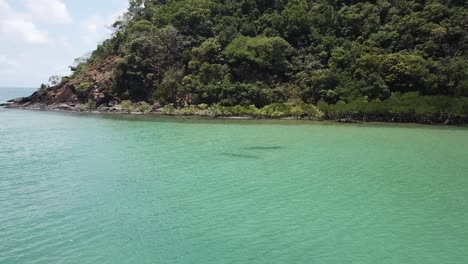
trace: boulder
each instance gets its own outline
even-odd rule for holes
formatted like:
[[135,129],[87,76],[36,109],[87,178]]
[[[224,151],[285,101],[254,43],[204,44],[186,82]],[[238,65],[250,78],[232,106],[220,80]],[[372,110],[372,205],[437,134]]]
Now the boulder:
[[110,109],[111,112],[122,112],[123,110],[123,109],[122,105],[118,104],[116,105],[115,105],[112,107]]
[[8,100],[7,103],[21,104],[24,103],[28,102],[30,99],[27,97],[18,97],[20,98],[11,99],[13,100]]
[[159,102],[155,102],[152,106],[152,110],[157,110],[161,108],[162,108],[162,106]]
[[343,123],[354,123],[354,121],[350,118],[341,118],[343,119],[339,119],[338,122]]
[[65,103],[63,103],[59,105],[58,106],[57,108],[61,110],[72,110],[75,108]]
[[96,109],[100,112],[106,112],[110,110],[111,109],[104,104],[100,106]]
[[112,97],[105,94],[101,92],[98,92],[97,88],[88,95],[88,100],[92,100],[96,102],[97,105],[101,105],[105,104],[107,105],[112,99]]
[[81,104],[77,104],[73,107],[73,111],[80,112],[82,112],[84,110],[85,106],[86,105]]
[[76,102],[77,100],[77,95],[75,94],[75,90],[73,86],[71,85],[65,85],[57,91],[54,98],[54,102],[57,103]]

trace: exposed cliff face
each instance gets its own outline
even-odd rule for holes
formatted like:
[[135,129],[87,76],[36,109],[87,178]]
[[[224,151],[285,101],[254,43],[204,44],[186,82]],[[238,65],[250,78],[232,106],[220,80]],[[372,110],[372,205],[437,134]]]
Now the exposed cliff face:
[[11,100],[5,106],[9,108],[16,108],[39,109],[43,109],[54,108],[58,105],[65,103],[72,105],[78,104],[79,102],[74,85],[65,84],[58,86],[36,91],[31,96],[27,97],[19,98]]
[[67,81],[63,84],[70,84],[76,87],[84,83],[91,83],[93,87],[97,88],[100,90],[110,91],[112,85],[114,81],[114,70],[117,64],[121,58],[117,56],[109,56],[102,62],[95,65],[90,65],[90,68],[82,71],[83,72],[76,73]]
[[[91,101],[96,107],[113,105],[118,98],[113,95],[110,88],[113,81],[113,73],[115,66],[119,59],[118,57],[111,57],[98,65],[83,72],[72,76],[61,83],[55,86],[43,89],[39,89],[30,96],[11,100],[3,106],[10,108],[41,109],[81,110],[83,106]],[[87,84],[84,88],[82,84]]]

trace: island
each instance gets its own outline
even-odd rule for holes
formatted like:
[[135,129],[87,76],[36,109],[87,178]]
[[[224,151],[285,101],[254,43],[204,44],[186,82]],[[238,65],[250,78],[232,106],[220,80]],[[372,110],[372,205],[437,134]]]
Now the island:
[[43,109],[175,115],[194,115],[220,117],[284,118],[337,120],[344,122],[363,121],[468,124],[468,12],[465,1],[392,1],[270,0],[266,1],[238,0],[131,0],[128,11],[112,25],[113,34],[93,51],[91,55],[76,59],[70,76],[51,78],[50,84],[44,84],[31,96],[12,100],[3,106],[10,108]]

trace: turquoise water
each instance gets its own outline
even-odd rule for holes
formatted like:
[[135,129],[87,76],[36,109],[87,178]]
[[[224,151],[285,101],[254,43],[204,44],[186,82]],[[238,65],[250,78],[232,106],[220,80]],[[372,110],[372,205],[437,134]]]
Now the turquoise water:
[[349,126],[288,122],[213,121],[133,118],[0,109],[0,263],[320,263],[468,263],[468,129],[414,126],[408,127],[384,126]]

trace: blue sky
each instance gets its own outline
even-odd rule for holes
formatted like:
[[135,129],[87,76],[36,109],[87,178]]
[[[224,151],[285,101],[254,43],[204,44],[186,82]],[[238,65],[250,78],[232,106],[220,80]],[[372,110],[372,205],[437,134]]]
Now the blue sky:
[[37,87],[42,83],[46,83],[50,75],[65,75],[69,74],[68,66],[73,64],[73,60],[94,50],[97,44],[107,38],[112,33],[106,27],[125,11],[128,5],[128,0],[0,0],[0,87]]

